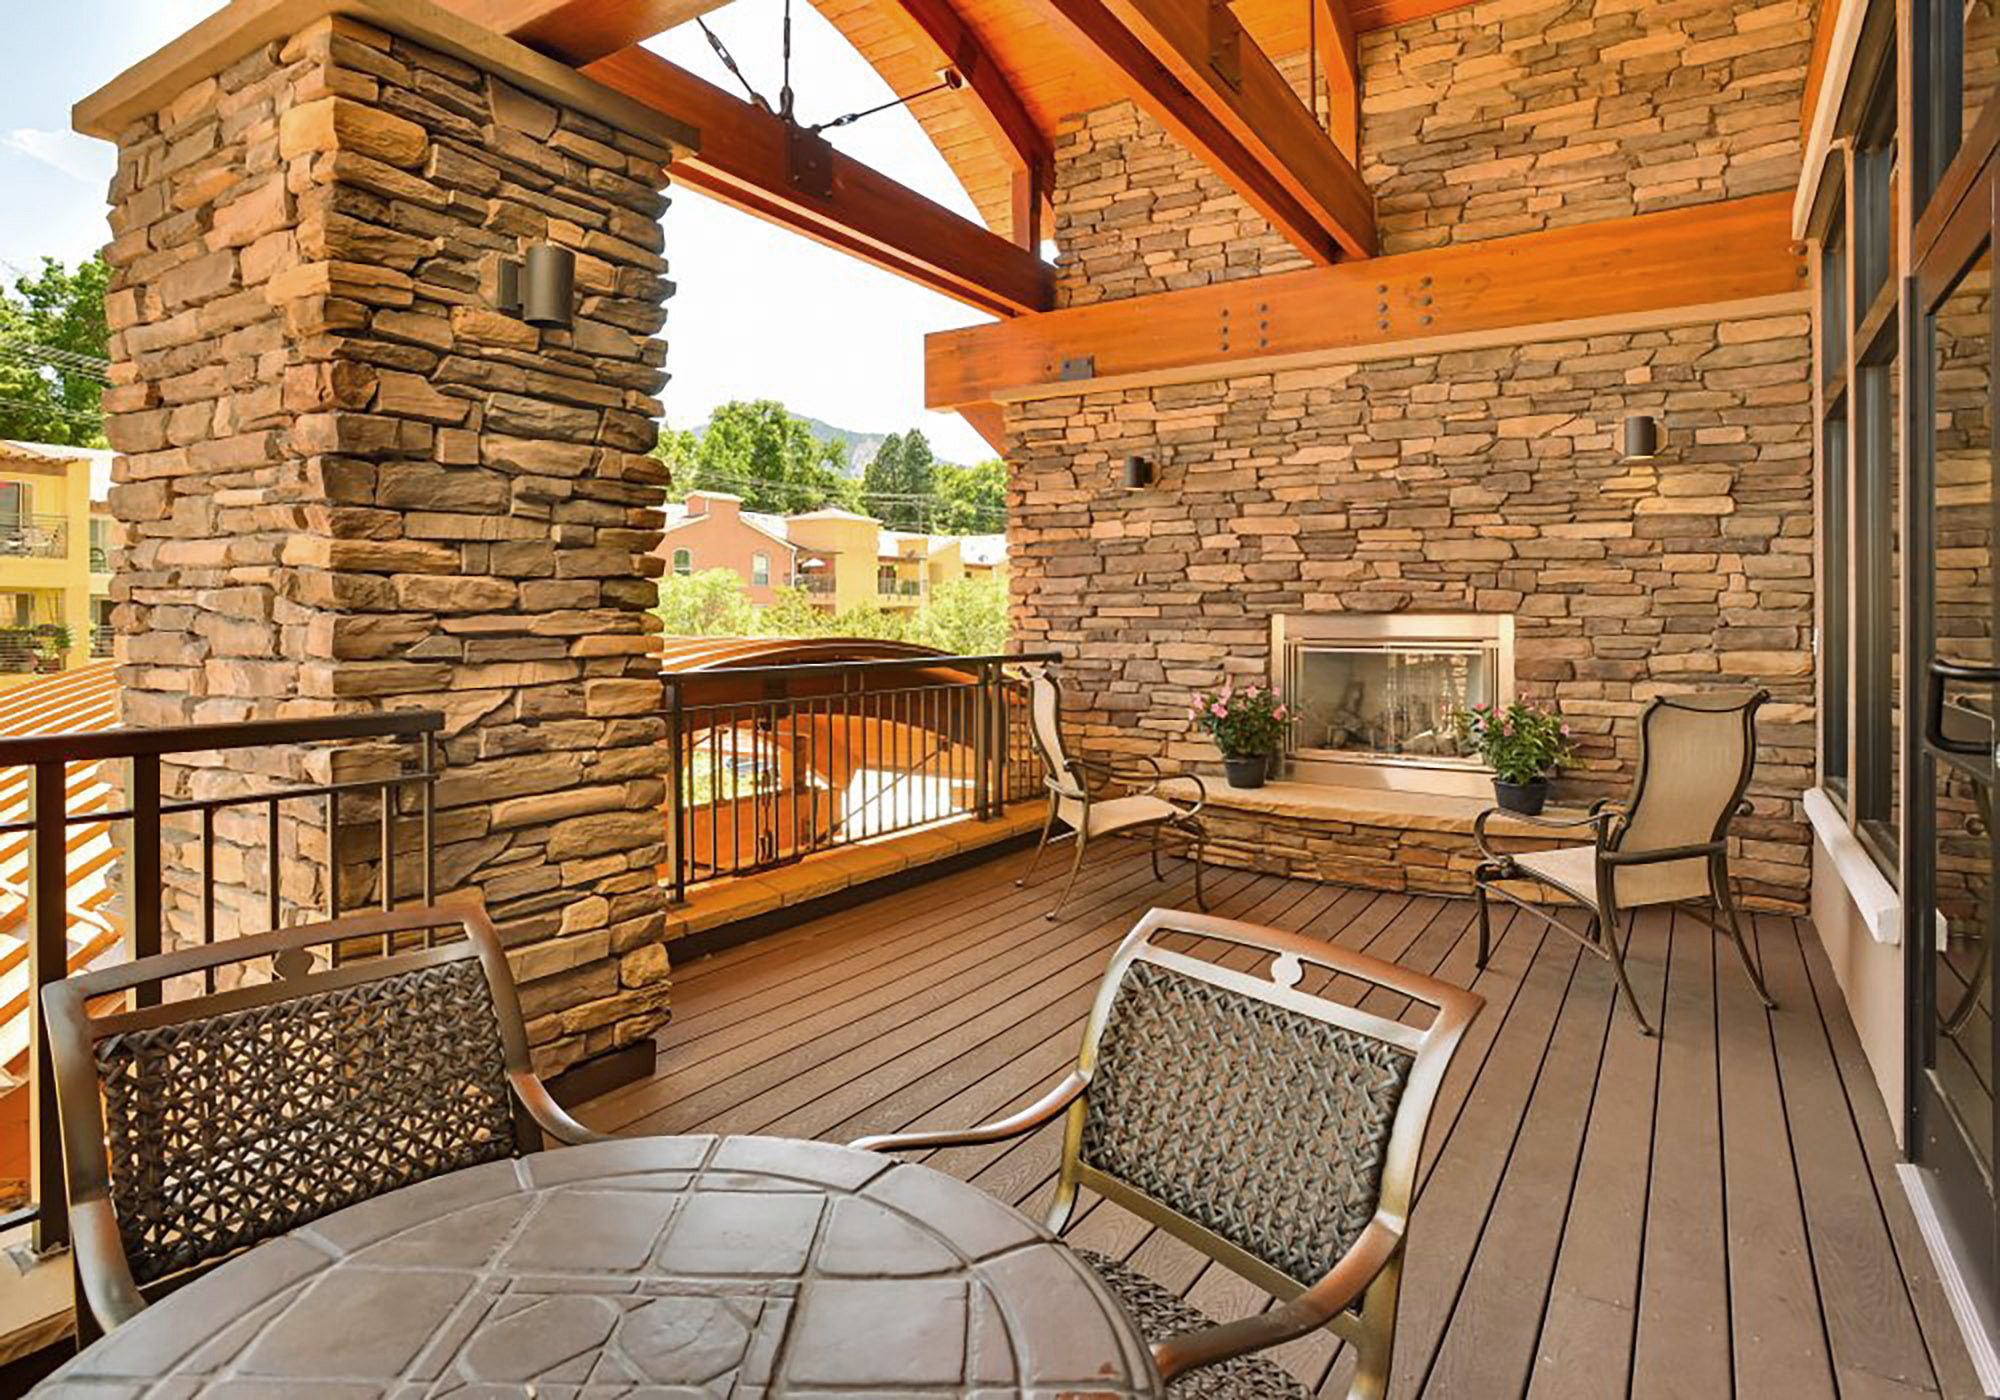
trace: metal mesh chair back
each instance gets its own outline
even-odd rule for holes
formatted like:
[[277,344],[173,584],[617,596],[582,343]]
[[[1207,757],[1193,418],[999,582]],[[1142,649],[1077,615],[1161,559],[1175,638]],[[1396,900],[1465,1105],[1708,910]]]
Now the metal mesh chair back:
[[1144,1193],[1304,1287],[1330,1270],[1366,1228],[1378,1206],[1384,1161],[1415,1055],[1398,1045],[1150,961],[1137,961],[1126,971],[1103,1031],[1080,1148],[1081,1162]]
[[[571,1142],[591,1136],[557,1107],[532,1069],[520,1006],[497,934],[475,902],[456,901],[247,936],[100,969],[45,987],[42,998],[59,1102],[77,1269],[95,1319],[112,1327],[145,1306],[143,1289],[353,1204],[461,1168],[540,1149],[544,1131]],[[193,979],[206,989],[200,996],[161,1000]]]
[[[1129,935],[1106,975],[1078,1065],[1089,1087],[1072,1112],[1058,1216],[1080,1185],[1099,1191],[1153,1220],[1275,1293],[1290,1296],[1326,1276],[1379,1216],[1400,1220],[1408,1209],[1422,1135],[1443,1069],[1481,1000],[1469,992],[1350,951],[1279,930],[1178,911],[1154,910]],[[1392,1014],[1416,1001],[1438,1008],[1427,1025],[1405,1023],[1307,988],[1307,966],[1316,974],[1311,983],[1388,994]],[[1206,940],[1187,952],[1161,943],[1175,938]]]
[[503,1046],[485,974],[476,960],[461,958],[237,1010],[109,1035],[95,1044],[110,1160],[110,1193],[123,1246],[136,1280],[143,1285],[227,1255],[346,1206],[424,1179],[514,1154],[517,1139]]
[[[1754,714],[1767,697],[1764,691],[1661,697],[1650,703],[1641,718],[1639,763],[1633,796],[1615,836],[1615,849],[1632,854],[1703,845],[1720,839],[1748,784],[1755,763]],[[1661,898],[1679,897],[1690,884],[1705,888],[1708,876],[1706,859],[1697,858],[1686,862],[1665,862],[1622,869],[1617,874],[1619,903],[1628,909]]]

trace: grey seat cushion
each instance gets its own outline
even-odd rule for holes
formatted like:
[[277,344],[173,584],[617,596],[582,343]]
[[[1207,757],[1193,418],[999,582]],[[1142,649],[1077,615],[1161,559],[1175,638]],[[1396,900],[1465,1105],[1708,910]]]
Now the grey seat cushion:
[[[1128,1310],[1149,1343],[1215,1325],[1215,1321],[1144,1275],[1108,1257],[1085,1250],[1077,1250],[1078,1257],[1091,1266]],[[1244,1356],[1187,1373],[1168,1386],[1170,1400],[1312,1400],[1310,1392],[1285,1370],[1257,1356]]]

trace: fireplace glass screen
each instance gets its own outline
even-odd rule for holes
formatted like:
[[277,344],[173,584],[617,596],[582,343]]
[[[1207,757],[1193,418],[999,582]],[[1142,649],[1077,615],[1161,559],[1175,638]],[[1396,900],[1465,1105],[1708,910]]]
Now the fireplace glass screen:
[[1488,647],[1380,647],[1350,648],[1298,645],[1292,656],[1290,696],[1299,717],[1293,738],[1294,747],[1377,757],[1399,756],[1433,761],[1469,758],[1474,751],[1456,737],[1451,717],[1457,708],[1495,701],[1495,656]]

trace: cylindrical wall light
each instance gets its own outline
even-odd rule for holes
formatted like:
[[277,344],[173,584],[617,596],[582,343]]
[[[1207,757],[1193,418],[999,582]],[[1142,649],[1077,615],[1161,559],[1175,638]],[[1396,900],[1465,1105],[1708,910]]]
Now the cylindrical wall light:
[[573,325],[575,290],[575,254],[567,248],[545,243],[528,248],[522,280],[523,317],[529,324],[546,329],[568,329]]
[[1623,428],[1624,460],[1633,461],[1652,460],[1658,456],[1661,440],[1660,426],[1657,420],[1649,415],[1632,415],[1625,418]]
[[1125,490],[1139,490],[1151,485],[1153,478],[1153,465],[1151,461],[1137,454],[1130,454],[1124,458],[1121,476],[1121,484]]

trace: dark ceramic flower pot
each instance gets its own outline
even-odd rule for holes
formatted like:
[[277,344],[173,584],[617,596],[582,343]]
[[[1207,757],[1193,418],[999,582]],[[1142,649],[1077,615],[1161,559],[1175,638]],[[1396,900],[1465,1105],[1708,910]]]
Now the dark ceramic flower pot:
[[1256,789],[1264,785],[1270,766],[1270,755],[1259,754],[1247,756],[1224,756],[1224,762],[1228,786],[1239,789]]
[[1538,779],[1525,784],[1511,783],[1495,778],[1493,784],[1497,804],[1501,809],[1529,816],[1538,815],[1542,812],[1548,795],[1549,784],[1546,779]]

